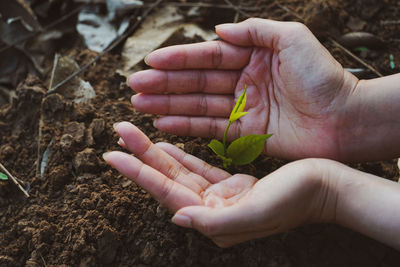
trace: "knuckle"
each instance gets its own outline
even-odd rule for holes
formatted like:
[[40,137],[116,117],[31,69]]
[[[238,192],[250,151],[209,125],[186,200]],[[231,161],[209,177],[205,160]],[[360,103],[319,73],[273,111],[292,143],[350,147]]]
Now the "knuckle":
[[290,27],[289,28],[291,32],[298,32],[303,33],[307,31],[308,31],[308,29],[303,23],[297,22],[288,22]]
[[197,76],[197,86],[198,91],[203,92],[206,90],[207,84],[207,79],[206,75],[204,71],[198,71]]
[[216,119],[215,118],[211,120],[209,126],[209,135],[213,138],[217,137],[216,136],[217,129],[216,120]]
[[206,221],[203,221],[199,223],[199,231],[205,235],[211,238],[216,234],[217,230],[215,226]]
[[202,166],[201,171],[202,169],[201,176],[206,177],[207,177],[209,172],[211,171],[212,167],[212,166],[205,162],[202,162]]
[[257,24],[261,22],[263,20],[259,18],[249,18],[245,20],[246,23],[251,24]]
[[166,202],[168,198],[169,197],[172,190],[172,183],[168,183],[168,181],[167,179],[163,182],[160,193],[160,197],[159,201],[162,203]]
[[207,113],[208,105],[207,101],[207,97],[203,95],[201,96],[200,96],[197,109],[199,113],[199,114],[204,115],[208,114]]
[[212,64],[214,68],[218,69],[220,66],[222,62],[222,53],[221,42],[219,41],[217,41],[216,44],[214,51],[212,53]]

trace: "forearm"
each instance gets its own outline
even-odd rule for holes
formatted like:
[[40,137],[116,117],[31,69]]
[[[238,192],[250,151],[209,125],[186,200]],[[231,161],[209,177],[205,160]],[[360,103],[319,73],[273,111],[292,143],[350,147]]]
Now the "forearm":
[[369,174],[358,171],[343,165],[340,167],[337,166],[331,171],[336,174],[332,178],[337,181],[335,190],[337,194],[336,211],[335,219],[337,223],[400,250],[400,184]]
[[344,161],[369,161],[400,157],[400,74],[397,74],[381,78],[369,80],[361,80],[355,89],[351,92],[342,110],[342,117],[338,126],[340,149],[340,159]]

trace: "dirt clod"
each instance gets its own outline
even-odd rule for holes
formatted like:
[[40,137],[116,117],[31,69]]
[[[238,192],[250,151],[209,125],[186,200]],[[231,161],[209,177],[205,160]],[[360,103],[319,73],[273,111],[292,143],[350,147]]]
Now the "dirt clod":
[[87,148],[82,151],[77,153],[77,154],[74,159],[73,163],[76,171],[78,172],[76,173],[92,172],[96,171],[98,167],[98,159],[94,149],[90,148]]

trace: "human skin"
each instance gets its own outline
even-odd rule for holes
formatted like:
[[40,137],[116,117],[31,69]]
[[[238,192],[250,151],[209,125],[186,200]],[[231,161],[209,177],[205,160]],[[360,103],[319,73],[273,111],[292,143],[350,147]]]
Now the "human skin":
[[232,175],[225,171],[212,166],[168,143],[153,144],[137,127],[127,122],[115,124],[114,129],[120,137],[119,144],[132,152],[135,156],[118,151],[108,152],[103,155],[106,162],[149,192],[153,197],[175,214],[172,220],[177,225],[198,230],[216,243],[219,247],[227,247],[250,239],[259,238],[285,231],[306,223],[317,222],[325,222],[338,223],[400,250],[400,184],[352,169],[340,163],[325,159],[306,159],[293,162],[258,180],[254,177],[242,174]]
[[[242,93],[245,83],[248,87],[247,116],[233,124],[229,136],[231,140],[243,135],[273,133],[273,137],[268,140],[265,152],[270,155],[292,159],[308,157],[322,157],[350,161],[358,161],[399,157],[400,116],[399,93],[400,75],[366,81],[360,81],[342,68],[302,24],[253,19],[242,23],[218,26],[217,32],[223,41],[179,46],[161,49],[150,54],[145,61],[155,69],[134,73],[129,80],[130,86],[139,93],[131,99],[137,111],[166,115],[155,123],[158,128],[174,134],[221,138],[235,99]],[[140,185],[175,214],[172,221],[178,225],[196,229],[210,238],[218,245],[223,247],[284,231],[309,222],[332,222],[345,226],[400,250],[400,185],[369,174],[363,173],[327,159],[303,159],[284,166],[259,180],[252,176],[240,174],[232,175],[223,170],[211,166],[197,158],[187,154],[170,144],[162,143],[154,145],[138,128],[126,122],[114,125],[120,137],[119,144],[132,152],[137,157],[116,151],[103,154],[106,162]]]
[[232,140],[244,135],[272,133],[273,137],[267,141],[264,152],[272,156],[289,159],[299,159],[309,157],[320,157],[344,161],[366,161],[387,159],[400,156],[400,116],[400,96],[399,92],[400,74],[373,80],[359,80],[344,69],[329,53],[303,24],[291,22],[281,22],[259,19],[250,19],[237,24],[224,24],[216,27],[216,31],[222,40],[218,41],[168,47],[157,50],[148,55],[144,61],[154,69],[134,73],[128,80],[129,85],[138,93],[132,97],[132,104],[140,112],[165,115],[154,123],[157,128],[168,133],[222,139],[231,109],[247,84],[247,101],[246,110],[250,113],[233,125],[229,132],[228,139]]

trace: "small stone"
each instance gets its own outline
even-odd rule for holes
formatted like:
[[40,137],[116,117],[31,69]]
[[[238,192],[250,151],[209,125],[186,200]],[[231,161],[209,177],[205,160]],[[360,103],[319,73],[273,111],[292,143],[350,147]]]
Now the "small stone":
[[97,156],[94,149],[90,148],[86,148],[86,149],[78,153],[74,159],[73,163],[75,168],[78,173],[91,172],[93,172],[98,171],[98,167],[99,163]]
[[61,148],[64,153],[68,153],[72,147],[74,142],[73,136],[69,134],[65,134],[61,137],[60,142],[60,144]]
[[122,187],[125,188],[132,184],[132,181],[131,180],[127,180],[122,183]]
[[67,124],[64,129],[64,134],[68,134],[72,136],[74,140],[75,143],[79,144],[83,141],[85,133],[85,124],[74,121]]
[[174,145],[183,150],[184,150],[185,146],[185,144],[183,143],[177,143]]
[[89,146],[91,146],[95,144],[95,140],[100,138],[102,135],[104,131],[105,127],[105,121],[102,119],[97,118],[92,121],[87,131],[86,144]]
[[95,139],[101,137],[102,134],[105,128],[105,123],[104,119],[98,118],[97,118],[93,120],[90,125],[89,128],[92,132],[92,135]]

